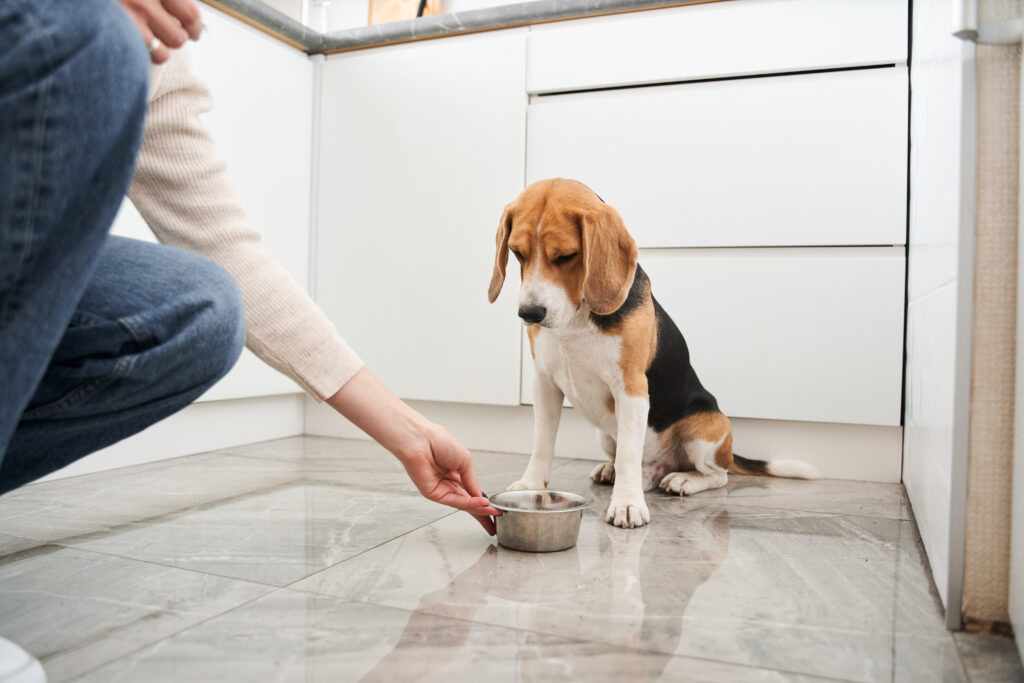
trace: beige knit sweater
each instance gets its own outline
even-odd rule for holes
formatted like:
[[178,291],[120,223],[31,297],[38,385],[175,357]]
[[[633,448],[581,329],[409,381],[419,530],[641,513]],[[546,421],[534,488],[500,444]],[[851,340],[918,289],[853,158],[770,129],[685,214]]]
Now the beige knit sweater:
[[[145,132],[129,197],[160,241],[200,254],[222,265],[238,282],[244,301],[248,347],[262,360],[295,380],[318,401],[330,397],[362,367],[362,362],[303,289],[260,243],[260,232],[250,226],[228,180],[225,161],[217,156],[212,139],[198,117],[212,106],[211,94],[189,69],[187,51],[177,49],[170,60],[153,69]],[[306,225],[294,225],[295,230],[306,230]]]

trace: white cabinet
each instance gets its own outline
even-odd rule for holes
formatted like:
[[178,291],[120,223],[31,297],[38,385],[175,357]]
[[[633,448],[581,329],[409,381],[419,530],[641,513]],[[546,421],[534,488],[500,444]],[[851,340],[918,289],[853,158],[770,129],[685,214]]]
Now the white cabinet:
[[[486,295],[494,258],[494,237],[503,206],[523,190],[526,119],[525,66],[525,28],[348,53],[327,58],[323,66],[319,195],[319,230],[316,259],[318,301],[371,370],[403,398],[491,404],[519,404],[519,326],[514,295],[507,293],[491,306]],[[514,291],[519,285],[514,274],[505,285]]]
[[[193,71],[210,87],[216,105],[203,119],[216,143],[218,154],[228,162],[227,172],[250,223],[261,232],[262,242],[303,287],[308,284],[313,72],[307,56],[261,32],[204,6],[202,12],[210,34],[189,47]],[[233,370],[199,400],[218,400],[299,392],[299,386],[245,350]],[[139,239],[153,240],[151,232],[126,199],[112,232]]]
[[[547,177],[570,177],[584,182],[620,212],[641,249],[640,262],[651,277],[653,292],[686,336],[698,375],[731,417],[900,428],[901,416],[907,214],[908,98],[907,41],[908,4],[903,0],[747,0],[681,7],[537,27],[528,41],[527,88],[532,94],[528,115],[527,183]],[[524,349],[522,401],[532,402],[533,363]]]
[[907,122],[907,67],[884,68],[638,88],[619,91],[538,97],[530,104],[528,121],[527,182],[549,177],[571,177],[582,181],[619,210],[640,247],[791,246],[904,244],[906,232]]
[[[652,293],[676,323],[688,344],[692,364],[703,384],[715,395],[722,410],[731,417],[896,426],[900,424],[903,341],[903,299],[898,295],[904,283],[905,255],[903,247],[862,248],[641,250],[640,263],[651,279]],[[524,402],[532,402],[532,365],[528,351],[524,355]]]
[[744,0],[703,4],[536,26],[529,36],[527,86],[531,94],[640,84],[902,63],[906,63],[909,9],[906,0]]

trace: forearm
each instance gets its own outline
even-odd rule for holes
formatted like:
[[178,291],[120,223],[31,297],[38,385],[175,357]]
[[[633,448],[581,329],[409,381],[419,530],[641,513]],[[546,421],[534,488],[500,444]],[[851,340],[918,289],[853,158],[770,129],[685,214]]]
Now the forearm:
[[430,446],[427,436],[432,424],[391,392],[383,383],[364,367],[359,371],[333,395],[326,400],[330,406],[403,461],[418,449]]

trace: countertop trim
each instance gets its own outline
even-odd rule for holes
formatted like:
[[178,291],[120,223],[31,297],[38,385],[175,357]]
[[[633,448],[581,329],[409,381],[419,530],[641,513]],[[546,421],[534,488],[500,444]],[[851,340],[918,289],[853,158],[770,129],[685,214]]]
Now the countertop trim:
[[331,54],[438,38],[590,17],[725,1],[721,0],[549,0],[541,0],[432,16],[338,31],[322,34],[257,0],[202,0],[208,4],[308,54]]

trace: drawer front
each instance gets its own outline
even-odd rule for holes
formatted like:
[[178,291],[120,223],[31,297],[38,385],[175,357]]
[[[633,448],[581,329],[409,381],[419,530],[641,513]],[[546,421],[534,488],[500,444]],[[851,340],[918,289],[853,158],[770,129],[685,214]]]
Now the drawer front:
[[[829,249],[784,249],[658,250],[641,252],[640,263],[651,278],[653,294],[677,324],[689,345],[692,364],[705,387],[715,395],[723,412],[735,417],[896,426],[900,424],[905,256],[903,247]],[[528,349],[524,352],[523,403],[532,403],[533,368]]]
[[527,88],[532,94],[627,85],[882,64],[905,64],[907,60],[908,8],[906,0],[745,0],[711,3],[537,26],[531,31],[527,46]]
[[563,176],[583,181],[619,210],[641,247],[887,245],[906,243],[907,116],[907,72],[905,66],[874,69],[726,81],[535,98],[528,111],[527,181]]

